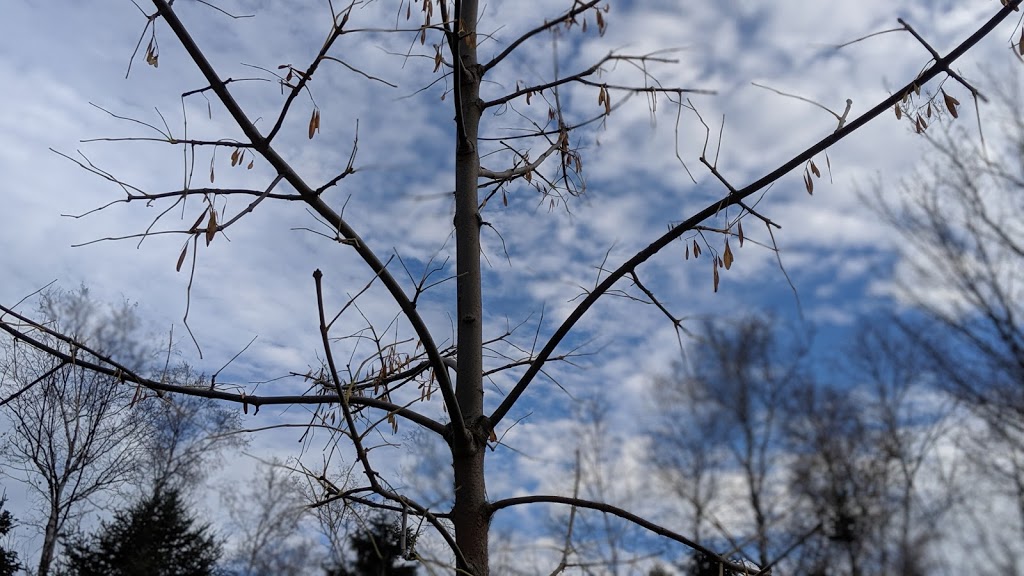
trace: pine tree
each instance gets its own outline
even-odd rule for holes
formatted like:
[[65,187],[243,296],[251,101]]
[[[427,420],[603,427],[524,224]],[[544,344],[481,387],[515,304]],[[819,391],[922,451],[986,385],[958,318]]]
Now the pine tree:
[[348,565],[339,565],[327,570],[327,576],[416,576],[416,568],[415,564],[405,564],[404,560],[407,550],[413,550],[415,536],[411,531],[407,531],[403,548],[402,529],[382,516],[371,518],[365,528],[352,535],[350,541],[355,559]]
[[156,493],[145,498],[129,509],[118,512],[112,522],[103,524],[98,533],[89,538],[80,537],[69,543],[66,550],[66,573],[70,576],[209,576],[217,573],[216,566],[222,552],[222,545],[211,535],[209,525],[196,525],[177,490]]
[[[11,576],[22,567],[17,558],[17,553],[7,549],[0,545],[0,576]],[[13,528],[15,519],[9,511],[4,509],[6,502],[6,495],[0,499],[0,537],[6,537]]]

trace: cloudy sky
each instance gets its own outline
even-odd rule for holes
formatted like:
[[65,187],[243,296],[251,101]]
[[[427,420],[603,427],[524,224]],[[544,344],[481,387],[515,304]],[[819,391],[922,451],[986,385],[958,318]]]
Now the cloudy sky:
[[[157,339],[172,327],[180,352],[199,369],[212,373],[258,336],[221,380],[257,393],[300,393],[303,383],[290,380],[258,384],[319,363],[312,270],[324,270],[329,304],[337,309],[371,278],[350,249],[314,233],[326,229],[295,203],[267,201],[197,253],[189,319],[203,356],[182,327],[192,254],[179,274],[174,267],[186,236],[175,234],[92,243],[142,233],[169,204],[120,203],[81,218],[70,218],[124,197],[118,185],[83,170],[63,155],[92,164],[122,181],[151,193],[180,190],[187,174],[182,149],[154,141],[87,141],[131,137],[162,138],[153,127],[194,138],[241,138],[219,103],[181,94],[206,85],[165,25],[156,25],[160,67],[147,66],[142,51],[130,60],[147,19],[129,0],[88,2],[4,0],[0,17],[0,172],[2,303],[11,304],[55,279],[64,288],[86,283],[100,300],[133,299]],[[911,79],[928,63],[929,55],[908,33],[883,34],[836,50],[835,45],[896,27],[901,16],[942,53],[968,36],[1000,7],[994,0],[810,0],[691,2],[610,0],[605,35],[598,37],[592,15],[587,29],[540,36],[493,70],[483,90],[485,101],[550,78],[586,68],[611,51],[635,55],[667,50],[649,72],[664,86],[714,91],[690,97],[698,115],[659,98],[610,93],[616,108],[609,118],[573,135],[583,159],[586,193],[554,206],[522,182],[507,190],[507,207],[497,197],[485,208],[485,339],[522,324],[511,340],[521,346],[550,335],[604,266],[611,268],[723,193],[722,185],[698,161],[706,140],[701,118],[711,126],[709,155],[720,149],[716,167],[736,188],[749,183],[836,129],[836,118],[814,105],[757,87],[754,82],[811,100],[841,114],[849,98],[853,119]],[[384,259],[398,254],[416,279],[434,263],[442,265],[432,280],[452,275],[453,113],[446,83],[433,70],[433,37],[421,46],[415,33],[364,32],[342,38],[335,56],[381,81],[372,81],[336,63],[325,63],[276,140],[279,150],[310,183],[323,183],[345,167],[358,129],[357,171],[324,195]],[[892,234],[857,196],[881,177],[888,187],[919,162],[927,148],[907,124],[887,114],[828,151],[830,171],[809,197],[797,172],[777,182],[757,206],[781,227],[774,235],[800,299],[795,298],[773,252],[748,242],[714,294],[710,259],[686,260],[680,242],[641,267],[640,277],[676,315],[690,320],[770,312],[797,326],[814,326],[818,344],[840,341],[852,325],[894,304],[889,295],[898,263]],[[667,372],[680,353],[673,329],[655,307],[614,297],[592,309],[561,351],[581,347],[577,364],[550,367],[560,386],[539,379],[502,426],[523,419],[504,436],[488,467],[490,497],[565,490],[576,439],[572,423],[575,398],[605,398],[614,424],[642,419],[651,377]],[[178,0],[175,6],[206,54],[265,133],[272,126],[283,98],[268,72],[288,63],[304,69],[329,30],[327,2],[217,1],[227,11],[255,16],[236,20],[192,0]],[[485,3],[480,22],[483,60],[569,3],[532,1]],[[533,121],[546,122],[547,104],[536,100],[496,109],[484,119],[488,169],[504,170],[511,157],[501,144]],[[273,178],[266,165],[231,169],[229,152],[197,151],[192,186],[209,185],[212,164],[216,186],[264,189]],[[970,80],[1011,65],[1012,21],[996,31],[956,66]],[[453,282],[427,291],[419,307],[439,343],[452,342]],[[418,6],[409,22],[396,2],[373,2],[354,10],[348,28],[416,27]],[[573,85],[559,94],[568,119],[578,121],[601,113],[596,88]],[[359,299],[361,313],[378,327],[387,326],[397,311],[384,292],[373,288]],[[293,429],[259,435],[254,444],[267,454],[298,457]],[[188,227],[203,209],[194,201],[160,219],[154,231]],[[635,67],[606,65],[600,79],[616,85],[643,81]],[[249,425],[304,421],[306,412],[265,409]],[[489,382],[487,404],[493,410],[519,373],[506,373]],[[968,96],[959,86],[945,85],[963,104],[961,122],[975,123]],[[744,223],[748,239],[771,244],[765,229],[749,217]],[[218,200],[218,210],[231,217],[249,202],[234,197]],[[305,130],[314,102],[321,112],[320,133],[310,141]],[[347,312],[338,335],[362,330],[364,317]],[[623,471],[638,465],[629,449],[616,450]],[[390,266],[411,294],[413,285],[396,260]],[[389,340],[413,335],[400,321]],[[240,456],[234,470],[251,470],[252,462]],[[337,352],[347,358],[353,345],[343,340]],[[536,142],[527,145],[535,159],[545,148]],[[437,396],[423,412],[440,413]],[[622,431],[617,446],[637,441]],[[18,512],[17,486],[7,486]],[[718,227],[733,212],[706,223]],[[319,448],[304,456],[319,463]]]

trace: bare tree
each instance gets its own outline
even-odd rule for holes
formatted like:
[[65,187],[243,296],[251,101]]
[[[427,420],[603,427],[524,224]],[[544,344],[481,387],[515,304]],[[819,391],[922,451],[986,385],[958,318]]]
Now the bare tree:
[[146,422],[131,403],[137,388],[124,384],[120,379],[79,364],[98,361],[89,349],[126,358],[126,364],[138,369],[144,360],[144,350],[137,342],[137,321],[134,309],[127,304],[106,311],[92,301],[84,288],[74,292],[46,291],[41,298],[40,311],[48,329],[68,334],[74,341],[89,347],[87,351],[56,339],[42,331],[29,329],[25,333],[66,356],[61,359],[17,340],[5,342],[2,372],[4,413],[10,424],[0,447],[0,468],[5,474],[28,485],[42,504],[42,548],[37,570],[40,576],[48,575],[64,528],[102,501],[97,499],[121,487],[136,476],[140,459],[144,453]]
[[927,360],[894,321],[861,327],[849,352],[845,376],[851,385],[859,385],[867,395],[862,409],[872,437],[874,458],[887,464],[887,503],[879,503],[876,507],[885,506],[892,516],[889,522],[879,523],[886,529],[874,547],[880,552],[882,569],[906,574],[925,573],[928,548],[938,540],[939,528],[958,495],[950,483],[951,473],[939,455],[940,443],[949,438],[949,430],[954,424],[955,401],[928,380]]
[[797,502],[796,528],[801,531],[814,531],[813,536],[799,552],[798,572],[802,574],[848,574],[852,576],[884,573],[873,560],[882,548],[876,548],[890,515],[885,497],[889,489],[888,462],[879,456],[864,418],[862,401],[851,398],[849,391],[836,388],[806,386],[797,391],[794,408],[786,427],[795,457],[788,470],[791,487]]
[[306,506],[300,486],[292,470],[280,462],[268,461],[260,464],[254,477],[243,486],[230,485],[225,488],[223,496],[234,538],[233,552],[229,552],[229,561],[237,573],[244,576],[280,575],[285,576],[307,574],[321,566],[323,558],[306,525],[313,520]]
[[915,325],[908,330],[928,354],[934,367],[948,383],[948,388],[971,403],[992,422],[1017,434],[1024,430],[1024,328],[1021,323],[1024,308],[1016,288],[1023,279],[1024,245],[1020,242],[1024,223],[1019,217],[1020,191],[1024,186],[1024,169],[1018,156],[1024,137],[1024,118],[1017,110],[1015,98],[1019,96],[1019,86],[995,83],[999,102],[998,116],[1005,119],[1005,147],[988,142],[987,147],[959,129],[929,137],[933,152],[930,162],[903,185],[903,194],[891,197],[878,190],[873,204],[904,238],[905,269],[900,292],[915,303],[937,330]]
[[[151,489],[155,493],[169,488],[185,493],[201,485],[216,468],[219,456],[225,451],[243,447],[247,440],[241,429],[240,417],[237,411],[225,409],[207,398],[184,394],[164,394],[158,397],[152,397],[141,403],[149,428],[145,439],[146,449],[143,468]],[[172,369],[162,371],[162,379],[192,388],[209,387],[209,379],[195,373],[188,365],[180,364]]]
[[[605,395],[591,398],[579,398],[574,406],[575,429],[572,436],[578,442],[575,474],[565,480],[572,483],[572,495],[593,501],[614,504],[624,508],[635,509],[647,498],[648,479],[638,475],[633,465],[642,460],[637,444],[623,434],[615,420],[614,408]],[[608,512],[584,509],[557,509],[554,540],[562,540],[560,568],[575,568],[585,574],[612,574],[634,573],[657,552],[649,547],[650,534]]]
[[[247,108],[235,93],[242,80],[218,70],[204,52],[204,43],[180,19],[179,12],[208,9],[206,2],[172,6],[170,0],[153,0],[154,12],[145,19],[145,61],[155,67],[161,59],[157,33],[170,32],[200,71],[205,85],[185,87],[182,100],[210,99],[236,123],[240,136],[209,140],[190,138],[183,118],[180,130],[153,126],[156,139],[186,156],[184,186],[156,192],[143,190],[84,160],[81,167],[113,182],[127,196],[117,201],[166,205],[165,211],[134,237],[176,233],[186,238],[176,265],[196,267],[197,250],[220,239],[247,214],[276,202],[302,204],[316,219],[308,228],[366,264],[365,285],[340,300],[325,288],[325,273],[317,268],[310,291],[315,292],[322,363],[292,371],[310,384],[308,394],[260,395],[219,383],[204,391],[146,378],[108,354],[77,365],[153,389],[189,393],[238,403],[245,411],[270,404],[304,404],[314,407],[309,431],[328,429],[331,441],[344,446],[364,477],[356,487],[341,486],[324,479],[323,502],[340,499],[398,510],[421,517],[449,547],[454,567],[461,573],[483,576],[489,572],[488,535],[492,517],[505,508],[543,502],[593,509],[628,520],[741,571],[747,570],[688,538],[613,505],[574,497],[542,494],[489,500],[484,474],[486,454],[510,426],[509,413],[534,387],[536,379],[572,353],[561,346],[583,317],[607,294],[649,304],[678,328],[682,323],[640,279],[646,262],[670,246],[707,254],[716,290],[721,273],[733,265],[732,243],[743,243],[742,221],[761,223],[771,232],[773,221],[750,205],[747,200],[795,169],[801,169],[809,193],[821,172],[815,162],[830,146],[904,100],[923,107],[942,100],[938,92],[921,91],[932,79],[949,76],[973,94],[975,90],[949,67],[1017,8],[1019,1],[1009,1],[945,56],[925,44],[933,63],[858,118],[837,114],[838,128],[752,183],[735,186],[705,151],[698,159],[722,186],[720,198],[672,224],[668,231],[644,240],[646,246],[616,264],[604,262],[595,281],[553,329],[538,323],[536,337],[522,337],[502,327],[484,326],[481,234],[498,228],[484,216],[514,189],[532,189],[548,207],[565,206],[585,190],[583,145],[589,140],[588,129],[604,122],[632,95],[646,96],[652,111],[667,104],[703,124],[706,152],[713,132],[686,96],[701,87],[662,86],[651,71],[670,62],[664,53],[634,54],[613,51],[583,68],[566,71],[556,49],[561,33],[602,33],[610,21],[608,7],[597,0],[573,0],[566,10],[536,14],[511,37],[479,27],[489,25],[476,0],[425,0],[401,3],[393,33],[406,36],[410,45],[402,58],[431,65],[444,89],[443,117],[452,119],[455,267],[441,260],[411,267],[398,256],[385,261],[340,210],[335,188],[357,171],[355,137],[348,165],[319,183],[285,152],[282,134],[293,129],[296,115],[303,114],[303,134],[314,139],[320,129],[322,112],[315,98],[320,79],[336,70],[380,83],[386,81],[346,60],[342,45],[365,34],[379,34],[385,19],[356,23],[379,3],[354,1],[340,8],[331,3],[325,40],[308,65],[268,63],[255,70],[285,93],[276,113]],[[442,438],[451,451],[451,509],[431,510],[380,473],[384,427],[397,427],[400,420],[420,426]],[[555,38],[555,64],[544,79],[521,84],[509,69],[509,56],[547,36]],[[214,186],[217,151],[222,163],[266,169],[267,185],[255,189]],[[39,327],[6,306],[3,329],[63,362],[71,362],[70,352],[30,337]],[[382,289],[394,301],[393,316],[375,322],[363,313],[357,302],[366,291]],[[431,326],[420,306],[426,294],[444,296],[451,302],[453,325]],[[748,441],[736,447],[749,451],[751,497],[755,499],[765,474],[760,446]],[[500,376],[515,381],[495,406],[485,411],[485,379]],[[598,105],[596,114],[568,108],[570,88],[589,92]],[[210,187],[190,180],[206,150],[211,152]],[[760,526],[770,523],[770,510],[752,501]],[[769,562],[767,545],[759,538],[756,556],[763,565]],[[454,292],[439,293],[442,283],[437,274],[454,281]],[[77,341],[50,330],[53,339],[82,348]],[[227,200],[249,199],[239,211],[226,207]],[[443,413],[425,402],[439,394]],[[926,42],[908,23],[900,30]],[[184,221],[172,222],[170,214],[183,214]],[[480,47],[494,37],[493,49]],[[414,5],[419,20],[411,24]],[[533,99],[545,105],[528,108]]]
[[726,454],[719,448],[728,423],[720,417],[707,388],[700,380],[685,376],[685,366],[678,365],[673,376],[657,378],[654,388],[655,421],[650,432],[652,444],[651,454],[656,472],[671,492],[689,508],[689,532],[697,542],[705,542],[711,508],[719,495],[721,479],[719,475]]
[[897,198],[883,193],[879,186],[873,196],[879,211],[901,236],[904,259],[899,294],[914,304],[923,317],[903,321],[904,332],[926,356],[928,370],[943,389],[959,398],[984,423],[973,440],[968,440],[965,454],[994,478],[1001,478],[1017,503],[1020,535],[1024,535],[1024,480],[1021,447],[1024,437],[1024,307],[1019,288],[1024,268],[1024,219],[1020,218],[1024,171],[1019,155],[1024,144],[1024,120],[1015,101],[1020,95],[1019,76],[1013,72],[1008,79],[994,82],[995,105],[991,113],[1000,120],[1002,139],[979,141],[963,130],[952,130],[930,136],[933,154],[927,166],[905,181]]
[[893,322],[861,325],[856,330],[849,345],[841,347],[841,356],[829,362],[831,381],[797,390],[786,424],[787,440],[792,456],[789,481],[799,507],[811,510],[795,524],[798,533],[817,523],[817,527],[800,553],[801,573],[878,574],[922,575],[930,572],[935,545],[944,534],[941,528],[949,511],[961,496],[953,484],[948,460],[941,455],[940,444],[949,440],[950,414],[954,406],[948,395],[931,387],[922,355]]
[[[667,480],[694,511],[694,534],[700,533],[700,523],[709,522],[717,529],[719,538],[728,538],[734,553],[751,559],[760,566],[767,566],[788,544],[779,538],[783,521],[783,502],[778,495],[782,470],[780,458],[787,407],[791,394],[807,385],[805,345],[797,341],[788,341],[772,319],[752,316],[732,324],[706,322],[691,353],[692,365],[674,378],[659,380],[655,395],[659,425],[652,431],[655,464]],[[751,534],[731,533],[709,510],[715,503],[720,510],[724,500],[732,503],[730,515],[746,518]],[[741,488],[723,495],[727,477],[738,478]]]

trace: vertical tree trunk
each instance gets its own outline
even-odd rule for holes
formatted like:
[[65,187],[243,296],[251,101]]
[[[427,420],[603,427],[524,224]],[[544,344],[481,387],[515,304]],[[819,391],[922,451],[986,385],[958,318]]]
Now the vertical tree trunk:
[[45,529],[37,576],[48,576],[55,553],[58,533],[58,523],[60,511],[57,505],[52,505]]
[[488,572],[488,515],[484,470],[485,443],[490,430],[483,412],[482,362],[482,311],[480,252],[480,221],[478,192],[479,156],[477,141],[481,112],[479,92],[482,71],[477,61],[476,38],[477,0],[464,0],[456,3],[454,30],[459,37],[455,43],[458,54],[454,59],[455,71],[456,154],[455,219],[457,279],[457,380],[456,397],[468,430],[452,430],[451,444],[453,457],[455,502],[452,512],[456,540],[463,559],[458,562],[459,572],[475,576],[486,576]]

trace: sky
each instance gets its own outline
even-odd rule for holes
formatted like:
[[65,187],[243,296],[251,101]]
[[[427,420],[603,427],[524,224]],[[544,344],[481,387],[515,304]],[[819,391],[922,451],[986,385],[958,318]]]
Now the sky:
[[[337,309],[372,277],[347,247],[311,232],[325,229],[298,205],[267,201],[198,251],[191,293],[188,289],[192,246],[182,272],[174,271],[185,237],[172,234],[94,242],[142,233],[167,204],[121,203],[75,218],[124,196],[116,184],[81,169],[69,156],[152,193],[181,189],[185,170],[181,148],[154,141],[96,141],[132,137],[161,138],[155,127],[196,138],[242,137],[218,103],[183,93],[206,85],[165,25],[156,25],[160,67],[149,66],[135,49],[147,19],[129,0],[90,2],[5,0],[0,13],[0,125],[0,212],[7,217],[0,231],[0,302],[10,305],[55,279],[65,289],[85,283],[99,300],[134,300],[157,342],[172,329],[180,354],[199,370],[213,373],[256,337],[219,380],[260,394],[301,392],[301,381],[272,379],[317,364],[320,353],[312,271],[324,270],[327,301]],[[958,44],[999,9],[995,1],[813,0],[611,2],[603,38],[590,17],[589,30],[538,36],[495,69],[483,89],[484,100],[552,76],[586,68],[605,55],[659,53],[672,62],[651,64],[660,85],[715,92],[689,95],[694,111],[613,90],[614,113],[573,137],[582,154],[587,192],[555,205],[521,182],[484,210],[485,339],[522,323],[512,340],[522,345],[551,334],[604,264],[611,268],[723,193],[722,185],[699,161],[709,129],[708,155],[717,155],[717,168],[736,188],[751,182],[836,129],[836,118],[814,104],[777,94],[754,83],[805,98],[841,114],[849,98],[854,119],[927,65],[929,54],[907,33],[880,34],[837,50],[834,46],[896,27],[901,16],[942,53]],[[782,226],[773,233],[795,294],[772,251],[751,242],[733,249],[736,261],[713,292],[710,258],[685,260],[683,243],[673,245],[639,269],[640,277],[675,314],[694,327],[701,318],[733,318],[768,312],[795,326],[814,326],[815,345],[825,349],[843,340],[853,327],[900,303],[892,294],[901,267],[893,231],[876,217],[861,194],[879,183],[892,189],[928,152],[909,124],[889,115],[878,119],[814,160],[825,173],[809,196],[797,171],[780,180],[758,201],[758,211]],[[311,182],[324,182],[345,167],[358,134],[357,170],[324,196],[383,258],[398,254],[415,278],[438,263],[437,281],[453,274],[453,132],[450,94],[433,69],[433,38],[422,47],[414,33],[367,32],[343,37],[336,55],[380,82],[327,62],[280,131],[279,150]],[[652,379],[668,372],[681,355],[672,326],[653,306],[611,297],[591,310],[560,350],[579,349],[575,363],[550,366],[558,385],[538,379],[499,431],[504,443],[488,462],[491,498],[565,490],[573,455],[575,398],[602,398],[610,404],[620,471],[641,467],[636,421],[646,415]],[[282,95],[268,73],[287,63],[303,69],[322,43],[331,16],[326,2],[231,1],[216,5],[253,18],[232,19],[196,1],[178,0],[176,8],[203,50],[265,133],[276,119]],[[559,13],[563,2],[522,1],[481,4],[481,58],[490,58],[524,31]],[[498,109],[484,118],[488,170],[505,170],[511,157],[498,142],[519,133],[528,118],[544,122],[548,106],[537,101]],[[956,66],[971,81],[1009,66],[1013,22],[1002,25]],[[438,342],[453,341],[454,282],[445,282],[425,293],[419,308]],[[212,161],[216,186],[265,189],[273,175],[257,160],[252,170],[232,166],[223,149]],[[415,27],[395,2],[369,2],[353,11],[349,28]],[[570,85],[559,94],[569,119],[581,120],[600,113],[596,88]],[[386,293],[374,287],[359,298],[360,312],[377,326],[387,326],[396,312]],[[299,457],[294,429],[256,435],[262,455]],[[166,215],[154,229],[187,228],[202,210],[193,202]],[[306,411],[265,408],[246,425],[304,421]],[[617,85],[643,80],[635,67],[606,65],[600,79]],[[491,411],[517,379],[516,372],[493,377],[485,401]],[[211,150],[196,153],[193,185],[210,185]],[[960,123],[976,123],[966,91],[948,82],[945,89],[963,103]],[[236,455],[222,481],[237,481],[256,464]],[[748,240],[772,244],[764,228],[751,218],[744,220]],[[320,131],[311,141],[305,132],[314,103],[322,113]],[[231,197],[217,206],[231,216],[248,203]],[[16,514],[26,509],[15,485],[5,481]],[[348,312],[341,330],[358,331],[366,321]],[[395,468],[430,469],[406,456],[395,460]],[[189,293],[189,325],[200,346],[193,344],[182,323]],[[412,285],[396,260],[391,265],[408,290]],[[410,338],[409,327],[399,322],[393,338]],[[339,357],[352,352],[352,341],[340,341]],[[20,544],[31,558],[34,542],[28,537]],[[436,395],[425,413],[441,414]],[[514,511],[517,520],[547,513]],[[301,457],[320,462],[318,449]]]

